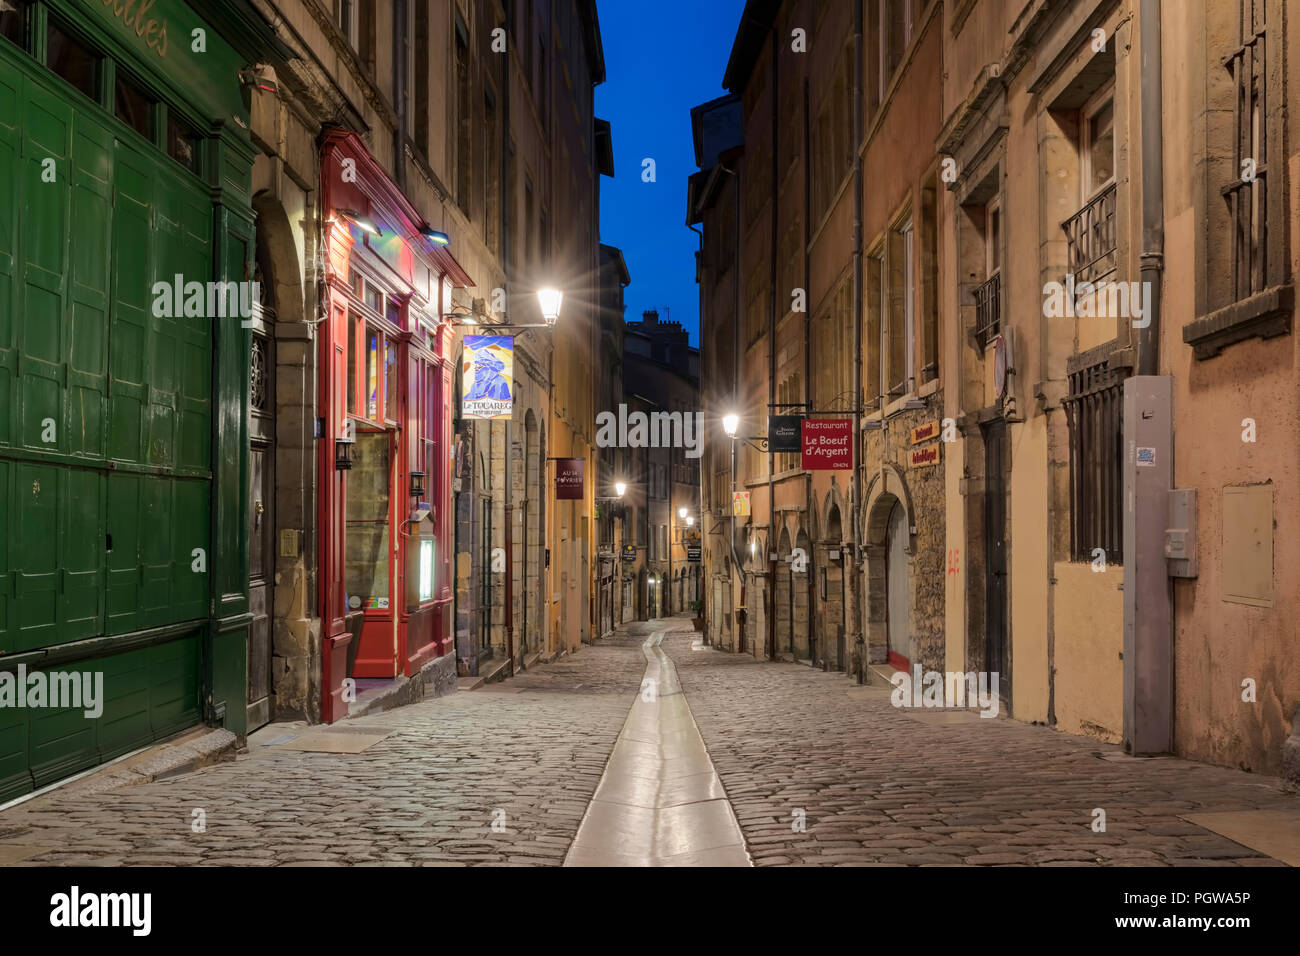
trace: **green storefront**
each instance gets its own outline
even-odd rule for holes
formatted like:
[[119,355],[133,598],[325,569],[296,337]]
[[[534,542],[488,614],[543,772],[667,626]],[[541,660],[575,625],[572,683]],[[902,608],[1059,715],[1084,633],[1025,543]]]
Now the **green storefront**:
[[[246,3],[229,0],[8,0],[0,5],[0,803],[204,721],[243,733],[248,612],[248,332],[238,313],[215,319],[189,283],[252,280],[254,251],[250,179],[255,150],[248,133],[248,96],[240,71],[278,54],[269,28]],[[63,674],[63,698],[16,702],[11,693],[20,673]],[[69,707],[69,674],[102,674],[102,714],[88,718],[86,700]]]

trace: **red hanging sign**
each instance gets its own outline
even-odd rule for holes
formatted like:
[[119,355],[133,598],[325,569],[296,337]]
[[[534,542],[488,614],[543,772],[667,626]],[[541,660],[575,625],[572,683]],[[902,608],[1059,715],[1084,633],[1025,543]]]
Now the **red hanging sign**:
[[581,500],[584,496],[584,459],[578,458],[556,459],[555,487],[557,500]]
[[802,469],[807,470],[852,470],[852,419],[821,419],[805,418],[802,424]]

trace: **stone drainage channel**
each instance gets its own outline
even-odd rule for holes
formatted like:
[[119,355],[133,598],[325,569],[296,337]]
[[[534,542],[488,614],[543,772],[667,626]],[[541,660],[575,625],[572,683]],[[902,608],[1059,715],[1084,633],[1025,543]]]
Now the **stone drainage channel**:
[[680,686],[675,667],[661,647],[664,631],[655,631],[641,647],[647,662],[646,674],[565,861],[565,866],[751,866],[743,835]]

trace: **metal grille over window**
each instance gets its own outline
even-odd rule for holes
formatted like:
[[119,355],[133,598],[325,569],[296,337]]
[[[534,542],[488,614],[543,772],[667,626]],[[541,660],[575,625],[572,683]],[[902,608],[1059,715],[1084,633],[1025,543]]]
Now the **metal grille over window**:
[[976,308],[976,319],[975,336],[980,349],[986,347],[999,332],[1001,312],[1001,276],[1000,272],[993,275],[973,291]]
[[1061,225],[1067,236],[1069,273],[1075,277],[1076,283],[1095,282],[1115,272],[1117,239],[1115,220],[1116,204],[1116,185],[1112,183],[1088,203],[1074,216]]
[[1071,557],[1073,561],[1094,561],[1096,548],[1103,549],[1107,563],[1122,563],[1122,508],[1123,500],[1122,417],[1123,369],[1111,369],[1103,362],[1071,372],[1069,376],[1069,393],[1064,401],[1069,425],[1070,453]]
[[1222,194],[1228,205],[1233,227],[1233,294],[1236,299],[1245,298],[1268,287],[1267,238],[1265,221],[1267,174],[1267,96],[1268,86],[1265,19],[1266,3],[1261,0],[1240,0],[1240,45],[1223,59],[1235,86],[1234,107],[1234,130],[1237,179],[1222,188]]
[[267,354],[267,342],[263,337],[254,335],[252,342],[250,357],[250,402],[253,410],[265,412],[269,410],[269,400]]

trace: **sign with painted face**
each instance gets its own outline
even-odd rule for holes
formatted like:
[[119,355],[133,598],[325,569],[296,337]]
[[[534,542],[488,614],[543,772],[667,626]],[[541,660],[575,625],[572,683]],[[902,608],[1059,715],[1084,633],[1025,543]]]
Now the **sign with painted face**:
[[579,458],[563,458],[556,460],[555,488],[557,500],[581,500],[584,496],[584,460]]
[[513,357],[513,338],[508,336],[468,336],[464,338],[462,418],[495,420],[511,418],[512,407]]
[[802,424],[802,469],[807,470],[847,470],[852,468],[852,419],[805,419]]

